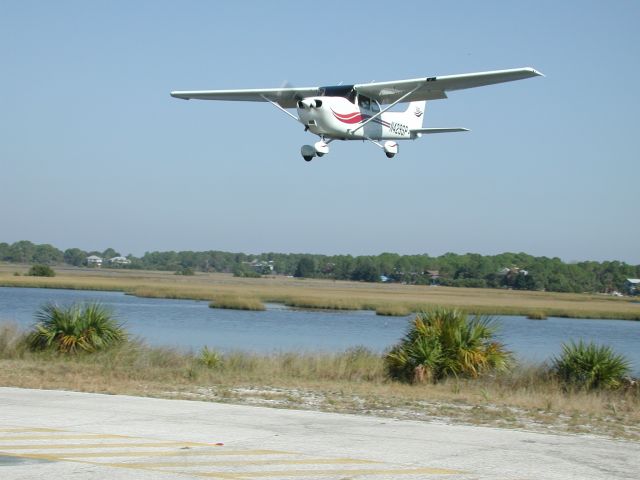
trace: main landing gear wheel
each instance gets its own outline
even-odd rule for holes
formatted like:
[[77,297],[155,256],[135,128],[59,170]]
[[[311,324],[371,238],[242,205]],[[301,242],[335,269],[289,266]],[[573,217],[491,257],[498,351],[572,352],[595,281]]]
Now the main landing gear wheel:
[[396,142],[388,141],[384,143],[383,149],[388,159],[389,158],[393,158],[398,152],[398,145]]

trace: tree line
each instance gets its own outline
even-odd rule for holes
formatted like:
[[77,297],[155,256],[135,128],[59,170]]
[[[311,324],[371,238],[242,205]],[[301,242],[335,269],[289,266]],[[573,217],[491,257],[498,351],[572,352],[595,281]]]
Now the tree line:
[[[447,286],[487,288],[506,288],[563,292],[603,292],[622,291],[627,278],[640,278],[640,266],[617,261],[588,261],[567,263],[558,258],[537,257],[522,253],[504,253],[496,255],[464,254],[447,253],[439,256],[386,253],[374,256],[328,255],[282,253],[247,254],[211,250],[202,252],[182,251],[146,252],[142,257],[126,256],[132,263],[125,266],[110,266],[107,262],[102,268],[118,268],[179,271],[186,269],[203,272],[225,272],[243,276],[276,274],[300,277],[373,282],[387,281],[414,284],[437,284]],[[12,244],[0,243],[0,261],[19,263],[84,266],[89,255],[96,255],[106,259],[121,255],[110,247],[103,251],[86,251],[75,247],[62,251],[51,245],[45,244],[38,245],[28,241],[19,241]]]

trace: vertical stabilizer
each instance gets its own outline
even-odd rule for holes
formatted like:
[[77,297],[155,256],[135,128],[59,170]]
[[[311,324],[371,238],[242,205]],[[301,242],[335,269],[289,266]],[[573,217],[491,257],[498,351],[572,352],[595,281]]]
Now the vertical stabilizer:
[[406,121],[410,129],[417,129],[422,128],[426,105],[426,101],[413,101],[415,102],[410,102],[405,114]]

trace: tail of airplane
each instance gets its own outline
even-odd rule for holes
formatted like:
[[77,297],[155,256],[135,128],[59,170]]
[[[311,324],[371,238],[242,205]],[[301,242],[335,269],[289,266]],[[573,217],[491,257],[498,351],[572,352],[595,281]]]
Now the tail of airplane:
[[457,128],[422,128],[424,118],[424,114],[426,105],[426,101],[416,101],[410,102],[405,114],[405,118],[410,130],[410,135],[412,139],[418,138],[424,134],[447,133],[468,131],[468,129],[456,127]]
[[407,122],[408,128],[412,130],[421,128],[423,124],[426,102],[427,101],[415,101],[409,103],[407,110],[405,112],[405,121]]

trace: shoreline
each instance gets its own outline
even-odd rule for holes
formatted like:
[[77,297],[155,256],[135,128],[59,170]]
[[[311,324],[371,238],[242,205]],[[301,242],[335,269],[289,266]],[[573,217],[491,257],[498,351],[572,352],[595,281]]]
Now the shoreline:
[[225,273],[198,273],[191,276],[177,275],[173,272],[123,269],[105,269],[70,267],[57,267],[55,277],[43,277],[25,276],[30,266],[0,263],[0,287],[43,288],[119,292],[139,297],[198,300],[242,309],[272,303],[298,308],[334,311],[339,310],[362,310],[375,311],[378,315],[404,316],[437,306],[460,309],[472,314],[598,319],[640,320],[640,302],[635,297],[615,297],[602,294],[578,293],[562,293],[520,290],[431,286],[390,283],[374,283],[320,279],[305,279],[281,276],[266,276],[258,278],[235,277]]
[[[293,298],[283,299],[250,295],[244,296],[240,293],[233,292],[235,302],[227,304],[220,300],[220,306],[215,306],[218,302],[215,293],[203,294],[199,292],[179,291],[168,291],[161,289],[149,289],[142,287],[132,287],[98,284],[93,285],[79,284],[73,282],[52,284],[48,282],[35,280],[18,282],[8,281],[0,278],[0,288],[35,288],[59,290],[118,292],[140,298],[154,298],[211,302],[211,308],[246,310],[245,304],[257,301],[263,304],[273,304],[288,308],[331,312],[340,311],[372,311],[378,315],[403,317],[415,314],[419,311],[437,306],[460,309],[472,315],[489,315],[522,316],[532,320],[544,320],[548,318],[559,318],[640,321],[640,304],[635,312],[620,312],[601,310],[595,311],[583,310],[579,311],[554,307],[550,308],[534,307],[470,305],[458,305],[454,303],[432,303],[412,306],[402,301],[387,301],[381,304],[354,301],[348,302],[327,298]],[[229,297],[225,292],[222,297]],[[40,277],[28,277],[31,279]]]

